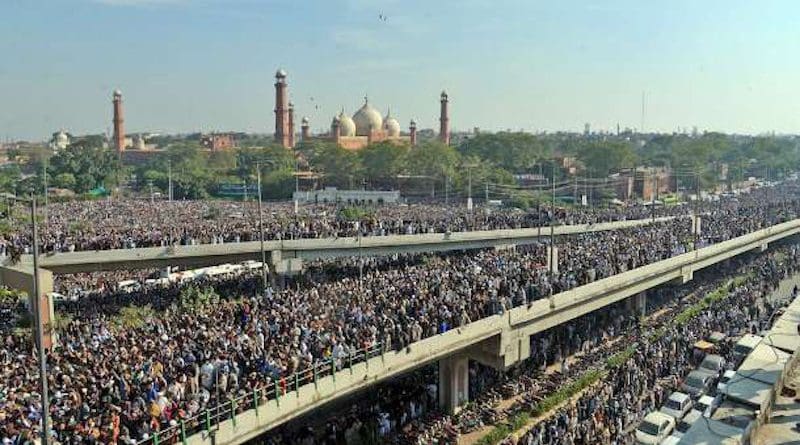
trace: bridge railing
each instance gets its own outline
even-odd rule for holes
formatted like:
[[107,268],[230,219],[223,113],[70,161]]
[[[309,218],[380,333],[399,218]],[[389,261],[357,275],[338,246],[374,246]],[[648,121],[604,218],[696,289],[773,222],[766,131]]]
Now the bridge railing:
[[345,370],[351,370],[354,364],[365,362],[386,352],[381,343],[376,343],[339,358],[330,357],[329,359],[302,370],[268,383],[262,387],[254,389],[245,395],[222,402],[195,415],[186,418],[176,419],[177,424],[154,432],[151,437],[137,442],[137,445],[187,444],[187,438],[194,434],[202,432],[209,433],[215,430],[220,423],[229,420],[236,424],[236,415],[253,408],[257,414],[259,409],[270,409],[264,405],[273,400],[279,407],[282,398],[306,385],[312,384],[316,385],[320,379],[330,376],[335,379],[336,373]]

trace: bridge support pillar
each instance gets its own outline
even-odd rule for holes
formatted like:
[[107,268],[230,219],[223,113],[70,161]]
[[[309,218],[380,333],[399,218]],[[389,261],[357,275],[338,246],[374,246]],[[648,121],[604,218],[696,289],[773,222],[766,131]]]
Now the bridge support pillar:
[[686,267],[681,269],[681,284],[683,284],[688,283],[688,282],[693,280],[693,271],[690,267]]
[[[43,345],[45,349],[50,350],[57,340],[57,334],[55,331],[53,323],[55,321],[54,310],[54,303],[52,295],[54,291],[54,280],[53,275],[49,270],[39,269],[39,285],[38,306],[34,306],[32,296],[30,302],[31,306],[31,310],[38,309],[38,314],[32,314],[36,317],[41,317],[43,329]],[[33,292],[29,295],[33,296]]]
[[280,250],[274,250],[270,252],[270,261],[272,265],[270,269],[273,273],[271,277],[271,280],[274,286],[282,290],[285,287],[286,277],[297,274],[302,273],[303,269],[303,263],[302,258],[283,258],[283,252]]
[[[547,254],[547,269],[553,273],[558,273],[558,254],[559,254],[557,246],[548,246],[546,254]],[[552,265],[551,262],[551,257],[552,259]]]
[[762,243],[759,247],[759,251],[762,252],[766,251],[768,248],[768,243],[764,242],[766,243]]
[[469,401],[469,377],[468,358],[466,355],[459,354],[439,360],[439,377],[438,392],[440,408],[446,412],[454,414],[458,412],[462,406]]
[[[51,349],[57,339],[53,328],[54,314],[54,304],[52,296],[54,289],[54,282],[53,273],[46,269],[39,268],[38,272],[39,282],[38,297],[33,290],[34,286],[34,275],[32,267],[10,267],[2,266],[0,270],[0,282],[4,286],[24,292],[28,295],[26,306],[32,317],[34,324],[39,316],[41,317],[43,328],[43,341],[45,349]],[[36,328],[35,324],[31,328]]]
[[639,317],[644,317],[646,314],[646,293],[647,292],[643,291],[630,297],[626,301],[626,305],[629,311],[633,313]]

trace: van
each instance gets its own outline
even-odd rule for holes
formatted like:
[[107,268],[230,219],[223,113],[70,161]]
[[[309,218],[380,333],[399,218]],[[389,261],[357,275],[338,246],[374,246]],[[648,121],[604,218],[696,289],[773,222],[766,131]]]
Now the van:
[[670,435],[675,426],[675,419],[671,416],[658,412],[652,412],[646,415],[635,431],[635,440],[637,444],[644,445],[654,445],[658,444]]
[[133,292],[138,290],[142,287],[139,282],[135,280],[125,280],[118,282],[117,287],[119,291],[126,292]]
[[763,337],[751,334],[746,334],[739,339],[732,349],[732,351],[734,362],[734,368],[738,368],[741,363],[755,348],[759,344],[763,341]]
[[697,370],[705,370],[712,373],[717,374],[725,368],[725,360],[722,356],[714,354],[710,354],[705,357],[699,366]]

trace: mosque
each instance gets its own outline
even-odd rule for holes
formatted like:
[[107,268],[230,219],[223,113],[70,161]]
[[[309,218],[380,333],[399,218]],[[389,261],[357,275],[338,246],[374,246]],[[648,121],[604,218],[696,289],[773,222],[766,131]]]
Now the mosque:
[[[329,134],[314,136],[310,135],[310,123],[307,117],[301,119],[301,139],[305,141],[314,139],[331,141],[348,150],[359,150],[373,143],[385,141],[408,144],[414,146],[417,142],[417,126],[414,120],[410,121],[407,135],[401,134],[401,124],[388,110],[385,117],[371,105],[365,96],[363,106],[351,117],[343,110],[333,117]],[[295,144],[294,107],[288,100],[288,85],[286,81],[287,73],[280,68],[276,73],[275,138],[277,142],[287,148],[293,148]],[[447,93],[443,91],[440,97],[440,125],[439,140],[446,144],[450,143],[449,112],[449,101]]]

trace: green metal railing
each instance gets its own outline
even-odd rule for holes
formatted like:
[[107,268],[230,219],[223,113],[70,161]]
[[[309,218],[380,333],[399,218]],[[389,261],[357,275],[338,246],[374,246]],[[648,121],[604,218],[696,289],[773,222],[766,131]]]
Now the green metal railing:
[[[385,351],[380,342],[338,359],[330,358],[313,366],[281,378],[276,381],[271,381],[262,387],[254,389],[246,395],[230,399],[224,402],[208,408],[191,417],[177,420],[179,424],[154,432],[150,438],[137,442],[137,445],[153,444],[153,445],[182,443],[187,444],[188,437],[200,432],[210,432],[216,429],[220,423],[229,420],[236,426],[236,415],[248,410],[253,409],[258,417],[261,409],[279,408],[283,397],[289,396],[293,392],[299,397],[299,389],[312,384],[317,386],[320,379],[330,376],[335,380],[337,372],[348,371],[352,373],[353,365],[360,363],[381,355]],[[273,407],[265,406],[270,402],[274,402]]]

